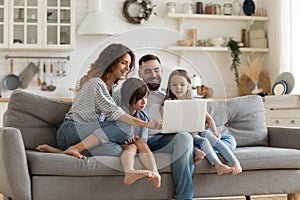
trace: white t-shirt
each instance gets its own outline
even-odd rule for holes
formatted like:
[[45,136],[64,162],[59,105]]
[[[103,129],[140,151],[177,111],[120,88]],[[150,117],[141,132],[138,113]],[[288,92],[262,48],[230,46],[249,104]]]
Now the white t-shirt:
[[[150,119],[152,120],[157,119],[162,120],[162,119],[160,111],[161,106],[165,96],[165,92],[163,91],[158,90],[156,91],[150,91],[148,98],[148,102],[146,108],[146,110]],[[161,131],[159,130],[149,129],[149,137],[151,137]]]

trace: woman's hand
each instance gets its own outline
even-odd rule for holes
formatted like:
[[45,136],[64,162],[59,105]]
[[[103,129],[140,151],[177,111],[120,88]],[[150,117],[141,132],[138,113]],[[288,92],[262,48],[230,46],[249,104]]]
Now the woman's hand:
[[155,129],[161,129],[162,125],[161,121],[157,119],[155,120],[154,120],[148,123],[148,128]]

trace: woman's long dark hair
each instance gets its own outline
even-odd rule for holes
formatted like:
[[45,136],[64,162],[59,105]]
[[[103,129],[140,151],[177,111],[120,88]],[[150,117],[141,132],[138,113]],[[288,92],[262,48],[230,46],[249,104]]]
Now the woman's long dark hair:
[[[90,69],[87,73],[87,74],[82,77],[77,87],[78,91],[82,87],[84,83],[91,79],[91,78],[100,77],[105,79],[106,78],[108,74],[112,73],[115,69],[116,63],[118,63],[122,57],[128,53],[130,55],[131,59],[130,70],[129,72],[134,70],[135,66],[135,56],[133,52],[126,46],[122,44],[112,44],[108,46],[100,53],[100,54],[98,58],[91,64]],[[117,85],[119,80],[117,80],[113,83]]]

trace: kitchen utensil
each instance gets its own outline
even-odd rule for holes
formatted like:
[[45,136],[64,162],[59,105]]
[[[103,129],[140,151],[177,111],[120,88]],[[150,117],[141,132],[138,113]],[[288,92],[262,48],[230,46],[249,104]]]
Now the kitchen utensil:
[[48,90],[46,80],[46,65],[44,62],[43,67],[43,74],[44,78],[43,76],[43,81],[41,85],[41,90],[45,91]]
[[56,87],[53,82],[53,65],[51,62],[50,67],[50,86],[49,84],[47,88],[49,91],[53,91],[57,88]]
[[57,76],[67,76],[67,72],[65,71],[64,66],[66,62],[60,62],[59,60],[58,64],[60,65],[60,69],[58,70],[57,71]]
[[20,81],[20,85],[19,87],[23,89],[27,88],[30,82],[34,76],[37,72],[38,71],[38,67],[32,62],[31,61],[28,65],[19,76]]
[[40,73],[40,61],[38,61],[38,77],[36,82],[37,86],[41,86],[42,80],[41,82]]
[[14,64],[13,59],[11,59],[10,64],[10,74],[4,77],[3,82],[4,87],[9,90],[14,90],[19,87],[20,81],[19,82],[19,77],[15,75],[14,74],[13,66]]

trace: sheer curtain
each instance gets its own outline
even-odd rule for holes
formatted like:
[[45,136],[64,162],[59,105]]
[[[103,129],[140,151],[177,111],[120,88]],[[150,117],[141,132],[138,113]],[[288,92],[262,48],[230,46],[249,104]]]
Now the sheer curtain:
[[281,38],[281,42],[280,47],[281,45],[280,60],[280,71],[283,72],[287,71],[293,73],[295,80],[295,86],[293,90],[293,94],[294,93],[300,94],[300,85],[299,81],[300,77],[300,54],[299,56],[300,48],[300,27],[298,19],[300,18],[300,14],[299,10],[300,6],[300,0],[281,0],[281,6],[280,4],[281,12],[281,32],[280,34]]

